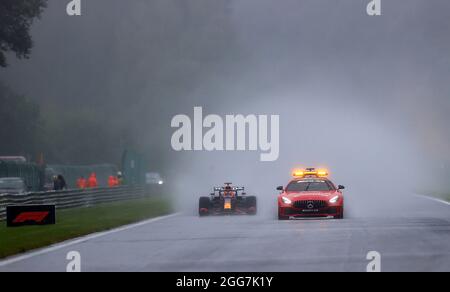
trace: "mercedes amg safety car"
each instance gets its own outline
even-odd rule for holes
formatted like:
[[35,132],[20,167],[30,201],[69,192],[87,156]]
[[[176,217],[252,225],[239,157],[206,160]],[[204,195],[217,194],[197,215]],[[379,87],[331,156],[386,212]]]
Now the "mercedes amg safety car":
[[294,179],[291,180],[286,187],[281,186],[276,189],[282,192],[278,197],[278,214],[279,220],[284,220],[300,218],[314,218],[316,217],[342,219],[344,218],[344,197],[342,191],[346,188],[341,185],[336,187],[331,180],[328,179],[328,171],[324,170],[317,170],[314,168],[309,168],[304,170],[297,170],[293,172]]
[[257,198],[254,196],[248,196],[245,192],[245,187],[236,187],[232,186],[232,183],[225,183],[225,186],[221,187],[215,187],[213,193],[211,193],[209,197],[201,197],[199,200],[199,216],[218,215],[256,215],[257,211]]

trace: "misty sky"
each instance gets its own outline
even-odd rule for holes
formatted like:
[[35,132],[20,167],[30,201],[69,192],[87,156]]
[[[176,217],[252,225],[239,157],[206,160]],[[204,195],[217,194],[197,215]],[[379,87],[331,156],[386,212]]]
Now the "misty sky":
[[[364,11],[369,0],[175,0],[84,0],[83,17],[68,17],[65,13],[66,0],[49,0],[49,7],[33,28],[34,48],[30,60],[18,61],[9,56],[10,68],[0,71],[0,79],[15,90],[47,105],[54,103],[73,108],[94,108],[105,122],[132,124],[143,148],[165,158],[176,169],[187,166],[199,174],[214,175],[214,180],[236,171],[236,177],[249,172],[257,165],[265,171],[275,168],[280,171],[277,180],[299,161],[312,164],[321,163],[342,169],[342,179],[359,165],[372,174],[374,162],[386,167],[414,167],[424,162],[450,161],[450,119],[448,115],[450,108],[450,0],[383,0],[382,17],[368,17]],[[170,120],[174,115],[182,113],[192,115],[193,106],[203,106],[208,113],[281,114],[282,139],[280,160],[271,166],[259,164],[257,154],[219,153],[173,153],[170,148]],[[236,168],[233,159],[244,160],[249,167]],[[307,134],[300,130],[306,120],[310,129]],[[255,174],[252,179],[256,182],[260,179]]]

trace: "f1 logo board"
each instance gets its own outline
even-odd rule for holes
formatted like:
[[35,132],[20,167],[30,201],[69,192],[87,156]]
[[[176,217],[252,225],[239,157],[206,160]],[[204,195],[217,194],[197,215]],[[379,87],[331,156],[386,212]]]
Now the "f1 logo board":
[[55,205],[25,205],[21,206],[7,206],[7,227],[16,227],[30,225],[49,225],[56,224],[56,211]]

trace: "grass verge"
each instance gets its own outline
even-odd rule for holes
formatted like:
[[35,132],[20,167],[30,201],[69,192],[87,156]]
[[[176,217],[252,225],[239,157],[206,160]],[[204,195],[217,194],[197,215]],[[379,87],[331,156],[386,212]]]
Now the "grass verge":
[[162,196],[142,199],[103,204],[87,208],[82,208],[63,210],[57,211],[57,224],[45,226],[31,226],[12,228],[7,228],[5,222],[0,222],[0,259],[34,249],[43,247],[67,240],[97,232],[103,231],[151,218],[168,214],[172,211],[170,201]]

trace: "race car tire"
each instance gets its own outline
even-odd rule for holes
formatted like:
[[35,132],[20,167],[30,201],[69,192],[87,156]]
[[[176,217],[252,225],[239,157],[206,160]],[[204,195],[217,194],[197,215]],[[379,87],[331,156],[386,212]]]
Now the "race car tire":
[[257,198],[254,196],[248,196],[246,200],[246,206],[249,211],[248,214],[251,215],[256,215],[257,213]]
[[[199,214],[201,217],[209,215],[209,211],[211,203],[210,198],[208,197],[201,197],[199,200]],[[205,212],[205,210],[208,210],[208,212]]]
[[290,219],[289,216],[282,215],[281,209],[279,207],[278,210],[278,220],[281,221],[285,221]]

